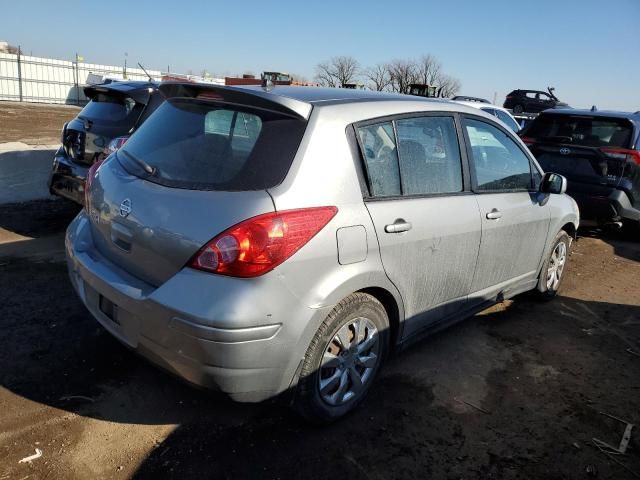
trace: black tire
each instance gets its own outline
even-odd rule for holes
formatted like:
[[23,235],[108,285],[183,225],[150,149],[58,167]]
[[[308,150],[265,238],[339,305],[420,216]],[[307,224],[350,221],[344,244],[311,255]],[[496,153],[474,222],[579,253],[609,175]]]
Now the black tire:
[[[312,340],[304,359],[294,406],[298,413],[312,423],[325,424],[336,420],[353,410],[364,400],[388,352],[389,345],[389,323],[388,316],[382,304],[372,296],[358,291],[350,295],[337,304],[325,320]],[[363,366],[354,366],[353,360],[350,367],[344,367],[345,359],[350,355],[356,355],[361,359],[366,357],[350,349],[339,352],[335,361],[344,362],[334,369],[326,366],[321,368],[321,361],[332,354],[331,349],[340,349],[339,343],[334,343],[340,332],[355,332],[353,322],[365,322],[367,326],[364,338],[370,339],[366,335],[371,335],[374,330],[367,321],[371,321],[377,331],[376,365],[368,369]],[[357,393],[345,400],[346,394],[335,392],[341,403],[332,405],[327,402],[328,393],[321,394],[320,381],[340,377],[340,386],[346,375],[349,388],[354,387],[351,375],[355,368],[366,370],[366,376]],[[351,344],[356,350],[367,342]],[[369,353],[368,360],[374,350],[364,350]],[[353,393],[350,389],[347,394]],[[327,371],[330,375],[327,379]]]
[[[543,299],[551,299],[556,297],[562,282],[564,278],[571,245],[571,239],[567,233],[563,230],[558,233],[553,242],[552,246],[540,272],[537,289],[540,293]],[[564,249],[564,257],[559,274],[559,279],[557,275],[551,282],[549,269],[554,261],[554,252],[558,259],[558,254]],[[560,244],[564,244],[563,248]],[[558,272],[557,267],[555,272]]]
[[519,104],[515,104],[512,110],[514,114],[520,114],[524,112],[524,108],[523,105]]

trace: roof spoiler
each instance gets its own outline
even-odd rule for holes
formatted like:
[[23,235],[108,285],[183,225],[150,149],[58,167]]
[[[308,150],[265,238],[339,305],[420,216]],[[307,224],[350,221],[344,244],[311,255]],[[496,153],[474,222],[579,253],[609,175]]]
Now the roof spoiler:
[[145,105],[148,103],[152,87],[126,88],[119,87],[122,82],[110,82],[112,83],[107,83],[92,85],[83,88],[86,98],[93,99],[98,93],[108,93],[117,95],[130,97],[137,102]]
[[311,104],[287,97],[274,94],[272,87],[268,90],[261,88],[248,88],[201,84],[175,81],[161,83],[159,89],[166,99],[178,97],[185,98],[199,98],[206,101],[216,101],[241,105],[248,105],[273,111],[305,120],[309,118],[312,108]]

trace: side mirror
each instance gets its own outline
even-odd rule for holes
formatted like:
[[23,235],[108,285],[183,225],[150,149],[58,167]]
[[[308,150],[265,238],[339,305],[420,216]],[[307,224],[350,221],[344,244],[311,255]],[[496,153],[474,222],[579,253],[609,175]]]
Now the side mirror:
[[565,194],[567,187],[567,181],[565,177],[559,174],[548,172],[543,176],[540,186],[540,190],[542,193],[561,194]]

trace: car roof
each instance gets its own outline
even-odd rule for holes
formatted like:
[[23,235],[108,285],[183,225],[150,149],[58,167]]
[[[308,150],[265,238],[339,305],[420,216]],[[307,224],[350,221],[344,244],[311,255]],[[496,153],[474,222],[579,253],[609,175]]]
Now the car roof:
[[107,83],[91,85],[84,88],[85,95],[89,98],[93,98],[97,93],[102,92],[116,91],[128,95],[138,102],[146,104],[149,97],[150,89],[157,90],[160,84],[158,82],[146,81],[111,81]]
[[269,89],[265,89],[260,86],[241,86],[240,88],[253,91],[265,91],[273,95],[289,98],[312,104],[316,104],[328,102],[335,103],[346,103],[366,101],[405,100],[427,99],[423,97],[405,94],[354,89],[322,87],[282,86],[275,86]]
[[493,104],[462,100],[452,100],[456,103],[459,103],[465,105],[478,109],[489,108],[500,110],[505,112],[510,113],[508,110],[500,106]]
[[[340,105],[352,103],[371,103],[391,101],[396,102],[416,102],[433,105],[461,105],[448,99],[437,99],[405,94],[337,88],[291,86],[275,86],[266,88],[259,86],[224,86],[170,81],[160,84],[160,90],[167,98],[176,97],[193,97],[204,95],[207,91],[212,97],[221,96],[228,101],[232,98],[239,102],[242,97],[246,100],[248,95],[259,102],[266,103],[304,118],[308,118],[313,106],[319,106]],[[461,107],[467,109],[470,107]]]
[[160,82],[148,81],[141,81],[129,80],[127,81],[112,81],[100,84],[91,85],[91,87],[99,87],[125,92],[141,89],[154,88],[158,88]]
[[453,96],[451,100],[456,101],[460,101],[460,102],[464,101],[480,103],[488,104],[492,103],[486,99],[479,97],[468,96],[462,95]]
[[542,113],[549,114],[554,114],[578,116],[604,117],[621,118],[629,119],[637,121],[640,121],[640,112],[631,112],[608,110],[575,109],[571,108],[558,108],[554,109],[547,109]]

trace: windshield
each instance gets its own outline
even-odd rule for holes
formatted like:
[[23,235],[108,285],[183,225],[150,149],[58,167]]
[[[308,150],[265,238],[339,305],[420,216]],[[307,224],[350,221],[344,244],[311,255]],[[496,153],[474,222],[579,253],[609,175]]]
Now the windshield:
[[172,99],[160,106],[126,143],[117,158],[128,171],[149,181],[178,188],[210,190],[256,190],[270,188],[282,182],[290,166],[304,133],[306,122],[269,111],[188,99]]
[[628,120],[621,118],[615,118],[573,115],[543,114],[534,120],[525,134],[525,136],[540,140],[554,141],[560,143],[568,143],[579,146],[598,147],[606,146],[628,148],[631,141],[632,125]]
[[90,119],[97,119],[105,121],[116,122],[124,119],[133,111],[136,106],[136,101],[127,96],[112,95],[107,93],[97,93],[79,114],[80,117]]

